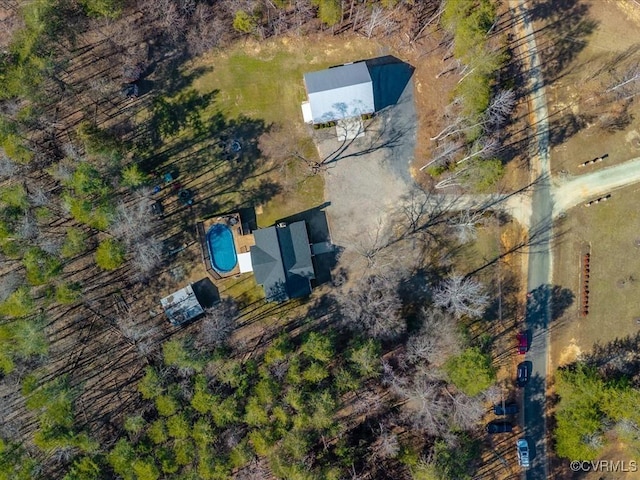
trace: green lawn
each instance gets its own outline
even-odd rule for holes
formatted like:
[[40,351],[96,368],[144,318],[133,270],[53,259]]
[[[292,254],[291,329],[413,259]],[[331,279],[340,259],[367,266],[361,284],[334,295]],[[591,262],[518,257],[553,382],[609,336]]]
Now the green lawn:
[[298,131],[303,125],[300,107],[300,103],[305,100],[305,93],[302,77],[305,72],[320,70],[330,66],[361,59],[373,57],[379,55],[379,48],[375,42],[360,38],[336,38],[329,41],[300,38],[293,39],[283,38],[271,41],[261,42],[239,42],[235,46],[218,53],[209,55],[193,66],[212,69],[194,81],[194,87],[202,93],[218,90],[217,102],[228,115],[235,117],[242,115],[264,119],[267,123],[278,122],[286,125],[287,129]]
[[[640,197],[640,189],[635,185],[614,192],[608,202],[585,208],[582,204],[574,208],[553,228],[560,234],[554,253],[554,284],[571,290],[575,296],[573,303],[568,307],[559,321],[553,339],[552,351],[555,365],[570,358],[565,354],[571,345],[575,345],[582,352],[589,352],[595,343],[603,344],[639,332],[636,318],[640,318],[640,308],[637,299],[640,295],[640,250],[638,246],[640,213],[637,207]],[[589,290],[589,313],[587,317],[580,316],[582,255],[586,250],[591,252]]]

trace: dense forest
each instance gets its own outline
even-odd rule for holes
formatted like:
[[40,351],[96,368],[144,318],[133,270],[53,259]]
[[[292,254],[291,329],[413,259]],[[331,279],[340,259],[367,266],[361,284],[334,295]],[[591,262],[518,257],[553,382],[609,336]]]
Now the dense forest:
[[[509,220],[489,209],[456,213],[419,186],[410,192],[393,228],[359,251],[367,267],[361,276],[337,267],[329,286],[306,301],[276,307],[227,296],[189,327],[172,328],[150,299],[176,269],[175,259],[197,218],[264,202],[282,188],[271,178],[255,181],[270,165],[263,134],[274,131],[259,118],[229,116],[222,110],[210,113],[216,94],[199,94],[189,88],[193,79],[185,66],[207,52],[220,51],[249,38],[263,41],[280,36],[393,38],[416,50],[426,34],[434,37],[449,71],[459,75],[427,168],[434,177],[486,192],[504,172],[496,147],[516,102],[512,85],[496,87],[495,76],[506,68],[511,57],[497,28],[497,5],[494,1],[352,0],[169,0],[132,2],[125,0],[4,0],[0,6],[4,31],[0,54],[0,358],[2,410],[0,425],[0,479],[215,479],[472,478],[481,461],[483,432],[480,424],[492,402],[500,401],[494,343],[498,333],[512,330],[517,308],[517,279],[509,268],[498,269],[503,253],[471,269],[457,254],[473,243],[483,225],[507,226]],[[213,158],[226,155],[224,141],[241,131],[246,143],[233,171],[216,175],[218,197],[185,210],[173,204],[162,222],[149,214],[158,173],[187,149],[208,154],[195,158],[181,180],[184,184],[208,172]],[[241,332],[261,325],[257,342]],[[525,239],[510,246],[512,253],[528,245]],[[243,202],[232,195],[241,190]]]

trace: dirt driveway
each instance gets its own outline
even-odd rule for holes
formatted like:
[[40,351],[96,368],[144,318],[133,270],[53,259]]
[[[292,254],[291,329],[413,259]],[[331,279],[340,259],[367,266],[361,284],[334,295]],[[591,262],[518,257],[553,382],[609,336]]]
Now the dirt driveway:
[[416,140],[416,113],[413,95],[413,82],[409,80],[396,104],[385,109],[370,123],[365,123],[365,135],[344,145],[338,141],[334,127],[325,131],[316,143],[322,159],[332,158],[325,173],[325,201],[330,202],[327,211],[333,243],[348,250],[375,239],[376,234],[384,229],[389,215],[413,183],[409,168],[413,160]]

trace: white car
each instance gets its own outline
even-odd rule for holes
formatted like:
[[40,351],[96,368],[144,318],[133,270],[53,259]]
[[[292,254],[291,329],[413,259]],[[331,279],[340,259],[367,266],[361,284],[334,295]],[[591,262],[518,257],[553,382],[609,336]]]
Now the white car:
[[530,464],[529,455],[529,448],[527,439],[522,438],[517,441],[517,448],[518,462],[520,466],[524,468],[528,468]]

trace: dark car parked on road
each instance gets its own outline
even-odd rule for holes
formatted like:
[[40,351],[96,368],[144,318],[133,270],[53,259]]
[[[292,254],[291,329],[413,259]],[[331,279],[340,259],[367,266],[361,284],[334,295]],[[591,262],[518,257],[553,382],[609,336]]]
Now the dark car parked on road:
[[491,434],[511,432],[514,428],[510,422],[489,422],[486,427],[487,433]]
[[519,410],[517,403],[510,403],[506,404],[499,404],[494,406],[493,411],[494,409],[494,414],[500,416],[517,414]]
[[530,376],[531,371],[531,367],[530,362],[523,362],[518,365],[517,370],[517,383],[518,387],[524,387],[528,383]]

